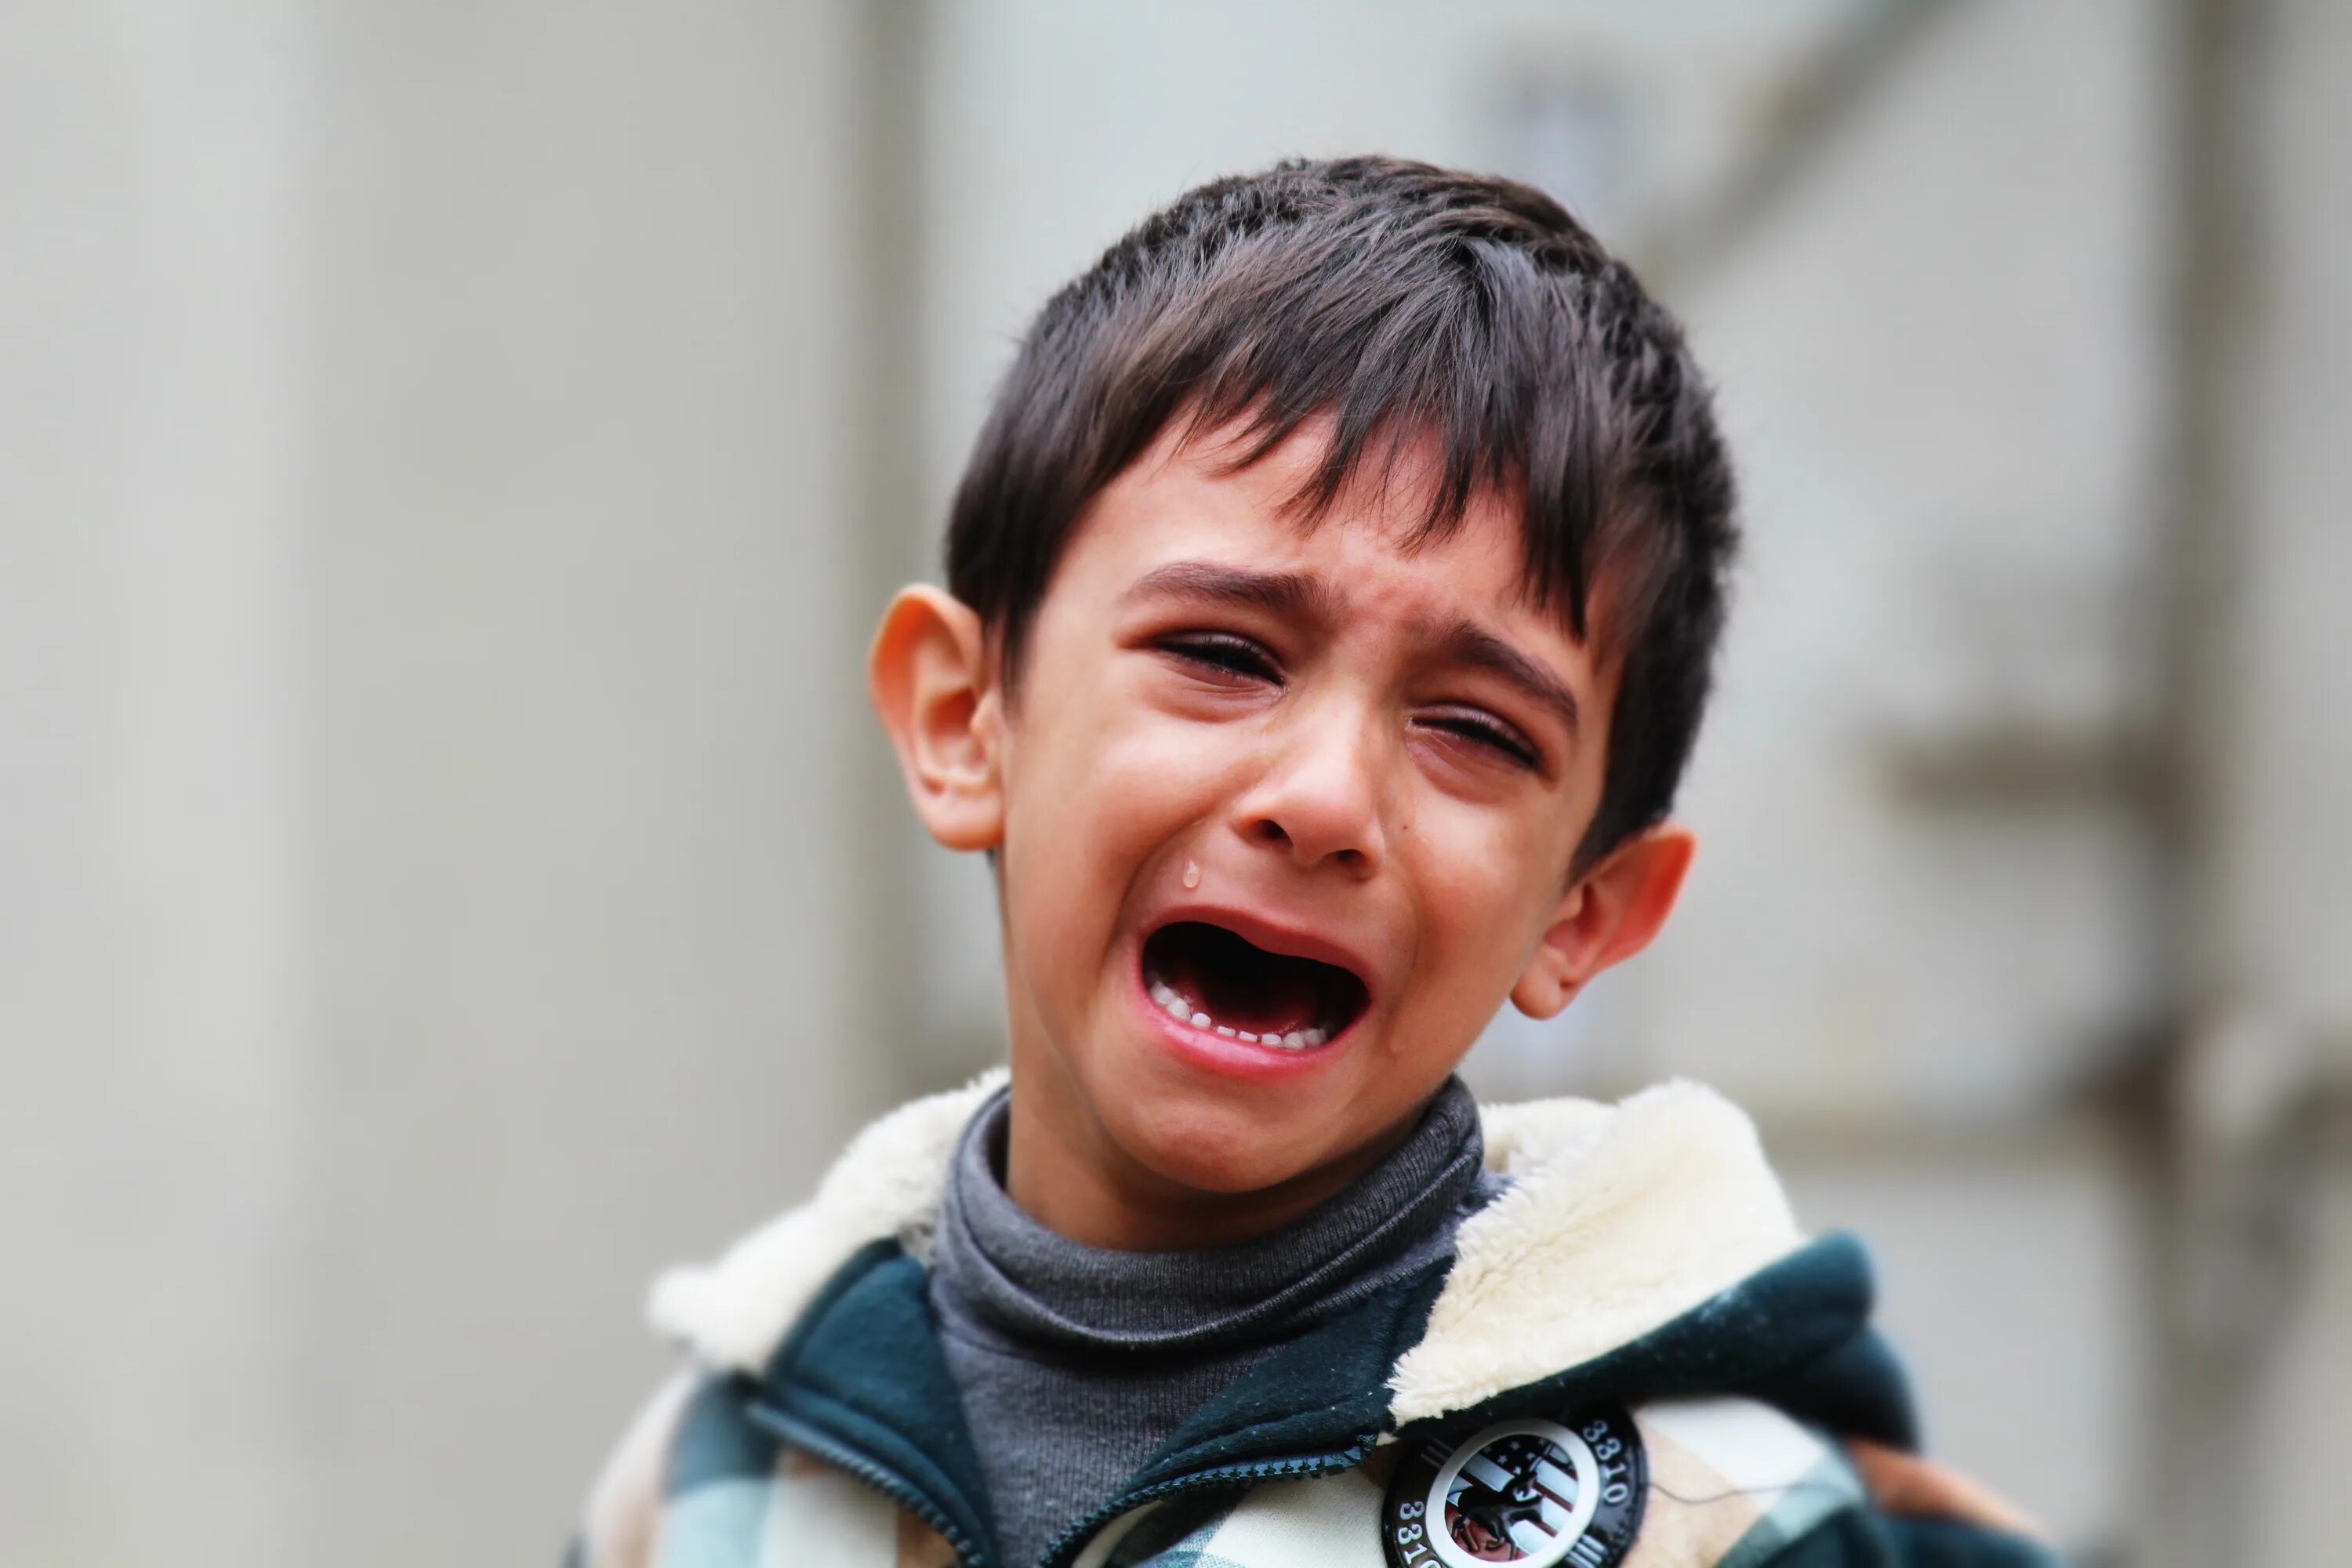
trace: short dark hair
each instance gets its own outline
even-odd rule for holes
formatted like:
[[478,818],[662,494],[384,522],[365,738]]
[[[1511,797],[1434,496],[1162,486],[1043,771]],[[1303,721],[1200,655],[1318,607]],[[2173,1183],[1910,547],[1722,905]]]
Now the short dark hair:
[[1237,468],[1264,457],[1310,417],[1328,416],[1335,433],[1294,506],[1307,523],[1320,518],[1361,465],[1394,462],[1409,443],[1434,439],[1444,454],[1427,513],[1407,547],[1456,529],[1474,496],[1495,489],[1522,498],[1526,590],[1586,639],[1594,581],[1609,572],[1609,656],[1621,663],[1602,799],[1575,858],[1580,869],[1667,815],[1698,731],[1725,611],[1725,579],[1737,540],[1734,480],[1704,383],[1675,319],[1555,201],[1529,186],[1397,159],[1296,161],[1197,187],[1143,222],[1046,304],[1022,342],[954,497],[945,552],[949,590],[980,614],[1016,684],[1026,636],[1060,557],[1090,500],[1179,417],[1199,431],[1235,424],[1244,435]]

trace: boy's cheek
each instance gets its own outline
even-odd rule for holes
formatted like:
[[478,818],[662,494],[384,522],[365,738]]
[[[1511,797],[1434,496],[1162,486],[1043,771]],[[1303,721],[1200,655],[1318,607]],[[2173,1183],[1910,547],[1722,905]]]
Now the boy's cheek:
[[1031,754],[1007,780],[1006,887],[1016,942],[1034,953],[1099,958],[1116,937],[1121,909],[1159,858],[1179,844],[1200,808],[1186,797],[1185,777],[1166,748],[1114,735],[1089,755]]
[[1123,882],[1199,824],[1213,819],[1218,801],[1238,785],[1234,744],[1218,727],[1185,723],[1144,710],[1076,711],[1050,735],[1023,748],[1022,764],[1007,775],[1008,834],[1024,836],[1038,854],[1084,860],[1094,872]]
[[1451,802],[1418,813],[1409,831],[1399,835],[1432,941],[1481,950],[1545,921],[1567,890],[1566,869],[1573,854],[1573,841],[1557,823],[1523,812],[1505,812]]
[[1520,822],[1447,823],[1424,815],[1415,833],[1413,879],[1419,930],[1410,994],[1400,997],[1400,1050],[1465,1051],[1506,1000],[1560,905],[1572,847],[1552,826]]

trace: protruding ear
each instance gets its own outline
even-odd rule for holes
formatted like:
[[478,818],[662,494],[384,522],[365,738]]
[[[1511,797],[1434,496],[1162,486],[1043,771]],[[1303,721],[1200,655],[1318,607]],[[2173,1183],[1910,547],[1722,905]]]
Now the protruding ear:
[[1004,818],[1001,766],[1002,706],[981,618],[970,606],[938,588],[918,584],[900,590],[885,614],[871,653],[868,689],[900,762],[916,813],[935,839],[952,850],[988,850],[1001,845]]
[[1619,847],[1573,886],[1561,901],[1533,958],[1510,994],[1514,1004],[1528,1016],[1541,1019],[1555,1016],[1594,976],[1642,952],[1660,931],[1675,904],[1697,848],[1695,834],[1680,825],[1668,823],[1651,828]]

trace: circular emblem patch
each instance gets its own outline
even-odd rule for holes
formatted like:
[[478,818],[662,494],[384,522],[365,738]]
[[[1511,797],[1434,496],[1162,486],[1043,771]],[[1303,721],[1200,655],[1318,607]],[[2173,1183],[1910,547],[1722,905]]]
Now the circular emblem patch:
[[1436,1438],[1422,1445],[1400,1465],[1386,1492],[1382,1523],[1383,1544],[1391,1568],[1472,1568],[1489,1563],[1515,1563],[1526,1568],[1613,1568],[1631,1548],[1642,1519],[1647,1481],[1644,1452],[1633,1420],[1620,1410],[1591,1413],[1567,1424],[1533,1418],[1502,1422],[1460,1440]]

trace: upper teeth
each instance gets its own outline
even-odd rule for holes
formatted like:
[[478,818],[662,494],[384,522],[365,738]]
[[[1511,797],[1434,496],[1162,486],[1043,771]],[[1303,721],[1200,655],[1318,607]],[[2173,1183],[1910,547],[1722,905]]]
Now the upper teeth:
[[1319,1026],[1281,1034],[1269,1033],[1258,1034],[1213,1022],[1210,1016],[1156,976],[1149,980],[1149,994],[1154,1002],[1178,1019],[1189,1022],[1195,1027],[1213,1030],[1223,1036],[1290,1050],[1312,1049],[1327,1043],[1330,1037],[1329,1031]]

